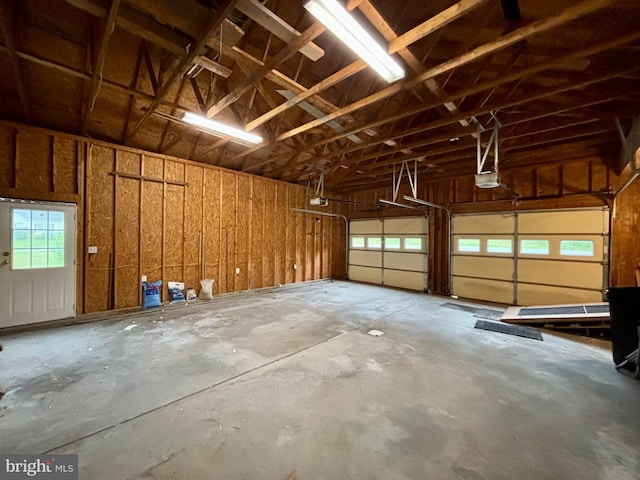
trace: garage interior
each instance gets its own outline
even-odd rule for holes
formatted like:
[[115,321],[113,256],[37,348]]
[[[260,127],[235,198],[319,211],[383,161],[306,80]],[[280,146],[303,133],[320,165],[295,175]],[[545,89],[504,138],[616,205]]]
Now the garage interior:
[[[639,5],[635,0],[536,1],[532,0],[348,0],[184,0],[3,0],[0,4],[0,326],[0,383],[7,391],[0,404],[0,454],[79,454],[80,478],[121,479],[210,478],[548,478],[640,479],[640,417],[629,413],[640,388],[632,374],[612,368],[605,290],[636,284],[640,252],[636,226],[640,210]],[[478,318],[498,322],[508,308],[584,306],[584,316],[524,323],[544,328],[542,341],[473,328]],[[169,281],[200,291],[202,279],[213,279],[212,300],[170,302]],[[328,18],[339,11],[365,28],[343,43]],[[160,282],[160,307],[142,309],[143,282]],[[349,49],[367,34],[380,44],[371,61]]]

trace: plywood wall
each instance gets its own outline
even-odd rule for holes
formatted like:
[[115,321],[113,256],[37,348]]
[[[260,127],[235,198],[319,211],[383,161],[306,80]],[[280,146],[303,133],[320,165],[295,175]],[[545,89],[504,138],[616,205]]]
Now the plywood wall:
[[[304,207],[305,191],[303,187],[168,157],[11,123],[0,123],[0,196],[38,200],[72,202],[78,206],[78,269],[77,312],[85,313],[140,306],[142,274],[150,281],[163,280],[163,301],[168,301],[167,281],[183,281],[187,286],[197,287],[204,276],[214,279],[214,294],[232,292],[324,278],[343,275],[344,229],[333,219],[295,213],[290,208]],[[87,254],[87,246],[97,246],[97,254]],[[331,260],[337,257],[337,267]]]

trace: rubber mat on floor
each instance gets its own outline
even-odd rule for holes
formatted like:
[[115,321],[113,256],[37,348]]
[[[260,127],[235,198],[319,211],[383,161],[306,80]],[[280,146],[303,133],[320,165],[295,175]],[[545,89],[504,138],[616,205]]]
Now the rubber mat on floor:
[[532,328],[507,324],[495,322],[491,322],[482,320],[478,320],[475,325],[475,329],[481,329],[501,333],[513,335],[543,341],[542,334],[537,330]]

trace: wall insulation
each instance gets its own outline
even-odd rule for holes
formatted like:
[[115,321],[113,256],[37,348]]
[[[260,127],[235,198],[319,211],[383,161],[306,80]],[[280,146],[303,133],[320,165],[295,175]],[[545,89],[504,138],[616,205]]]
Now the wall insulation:
[[[149,281],[163,280],[163,301],[168,301],[167,281],[183,281],[187,286],[196,287],[204,276],[215,279],[214,294],[232,292],[344,275],[344,228],[342,220],[291,212],[292,207],[304,208],[305,193],[304,187],[161,155],[6,122],[0,122],[0,197],[71,202],[78,206],[77,314],[140,306],[142,276],[146,275]],[[97,246],[97,253],[87,254],[88,246]]]

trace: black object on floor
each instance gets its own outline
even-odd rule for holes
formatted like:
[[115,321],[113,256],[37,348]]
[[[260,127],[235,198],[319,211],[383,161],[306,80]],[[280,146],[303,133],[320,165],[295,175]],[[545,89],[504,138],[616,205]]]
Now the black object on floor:
[[482,320],[478,320],[475,325],[475,328],[523,337],[543,341],[542,334],[537,330],[532,328],[513,325],[495,322],[491,322]]
[[612,351],[614,363],[617,365],[621,365],[634,350],[638,349],[640,343],[639,338],[638,327],[640,327],[640,287],[630,287],[611,287],[606,291],[606,295],[609,302],[611,322],[612,338]]

